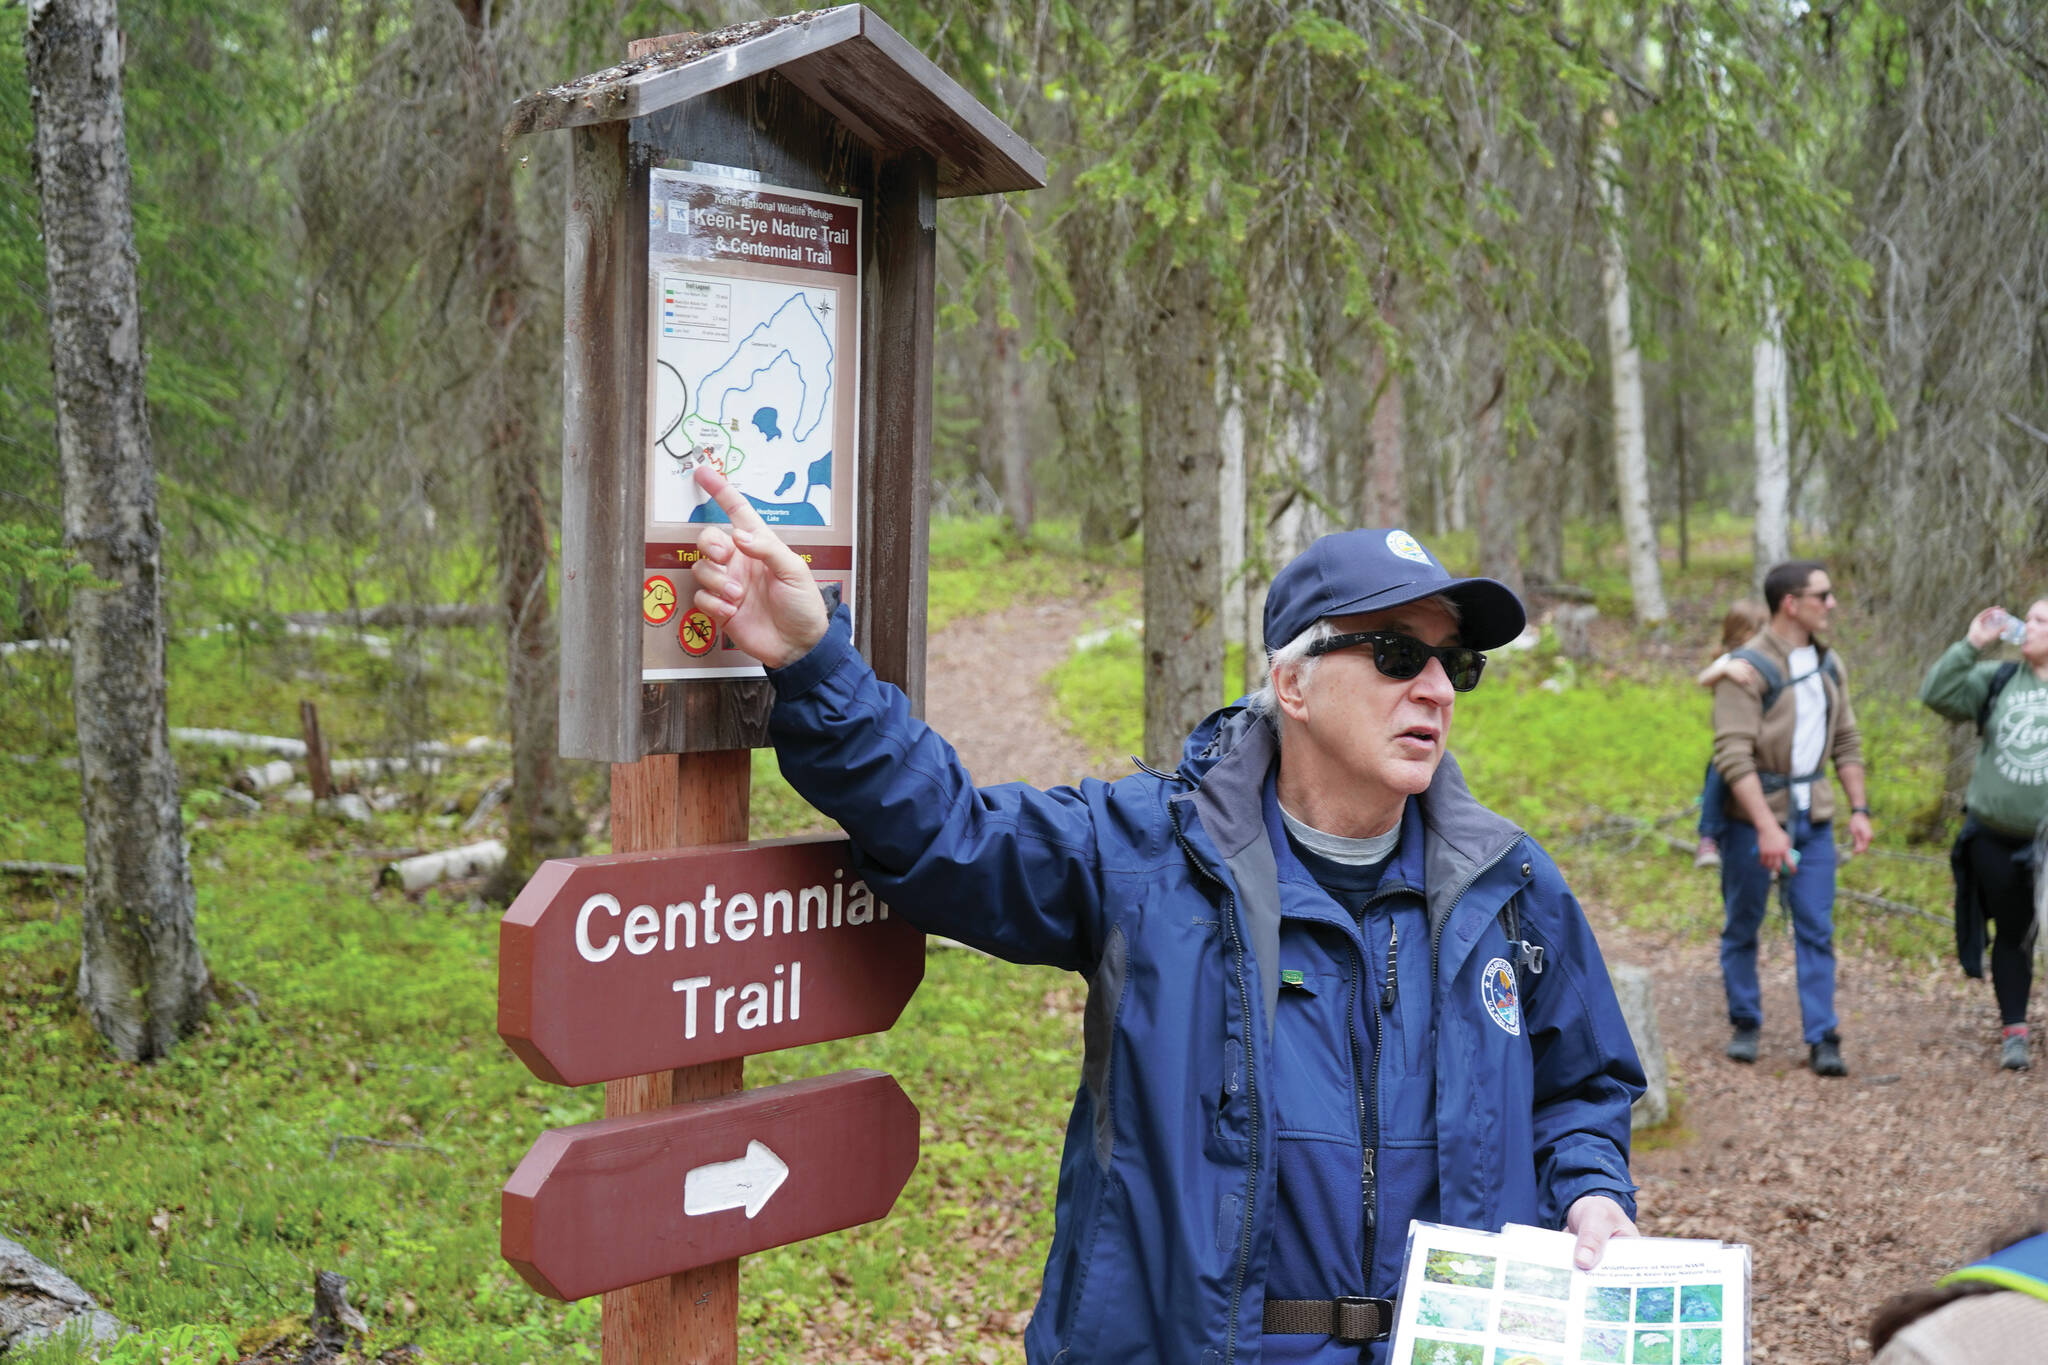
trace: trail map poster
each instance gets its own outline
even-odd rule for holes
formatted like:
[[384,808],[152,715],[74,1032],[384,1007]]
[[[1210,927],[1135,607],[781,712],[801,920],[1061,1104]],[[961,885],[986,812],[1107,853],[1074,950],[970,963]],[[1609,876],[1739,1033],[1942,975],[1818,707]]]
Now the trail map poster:
[[772,528],[804,558],[822,583],[836,583],[843,600],[852,602],[854,580],[861,204],[858,200],[688,171],[651,171],[648,285],[650,323],[642,678],[647,680],[760,676],[760,664],[722,639],[709,618],[691,605],[699,533],[726,516],[695,484],[693,470],[708,462],[720,468]]

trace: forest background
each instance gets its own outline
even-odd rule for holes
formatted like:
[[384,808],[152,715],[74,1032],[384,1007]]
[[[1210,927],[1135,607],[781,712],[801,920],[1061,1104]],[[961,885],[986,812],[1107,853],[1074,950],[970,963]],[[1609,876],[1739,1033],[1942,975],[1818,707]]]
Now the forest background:
[[[1039,2],[874,7],[1050,159],[1046,191],[942,205],[934,502],[942,518],[939,616],[1134,562],[1143,639],[1122,658],[1143,697],[1076,684],[1075,704],[1145,718],[1132,746],[1155,758],[1258,666],[1258,596],[1273,567],[1334,526],[1402,524],[1547,604],[1588,601],[1629,628],[1608,647],[1653,658],[1705,650],[1714,611],[1789,551],[1819,553],[1854,594],[1859,689],[1896,697],[1977,606],[2039,592],[2048,509],[2048,29],[2036,5],[1901,0],[1829,5]],[[756,19],[779,9],[533,0],[165,0],[121,9],[134,239],[162,549],[174,721],[290,733],[289,697],[319,691],[340,751],[375,755],[454,736],[505,736],[514,757],[500,812],[511,854],[489,895],[502,900],[541,856],[603,846],[598,774],[554,761],[550,594],[560,402],[562,140],[500,141],[515,97],[617,59],[628,38]],[[90,717],[75,716],[61,647],[93,582],[65,544],[30,82],[0,77],[0,665],[12,752],[58,760]],[[77,847],[76,776],[23,762],[0,824],[0,858],[58,858]],[[19,899],[22,999],[84,1067],[91,1036],[50,979],[79,965],[39,891]],[[1903,837],[1939,838],[1970,735],[1927,728],[1926,789],[1895,804]],[[253,1319],[244,1291],[199,1286],[158,1306],[162,1323]],[[91,1198],[9,1214],[85,1243]],[[531,1315],[495,1310],[479,1276],[451,1290],[515,1343]],[[184,756],[186,822],[231,816],[205,808],[209,759]],[[21,51],[35,6],[0,3],[0,45]],[[263,1030],[244,1019],[208,1055],[231,1065]],[[317,854],[325,838],[304,822],[265,836]],[[286,1244],[310,1205],[278,1206],[269,1233]],[[378,627],[382,645],[306,632]],[[408,810],[421,818],[441,796],[422,778]]]

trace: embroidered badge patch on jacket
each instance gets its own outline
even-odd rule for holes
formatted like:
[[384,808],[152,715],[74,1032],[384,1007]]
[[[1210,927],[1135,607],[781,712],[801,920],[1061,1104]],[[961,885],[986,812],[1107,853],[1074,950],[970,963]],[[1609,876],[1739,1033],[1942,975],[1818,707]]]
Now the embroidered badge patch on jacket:
[[1509,962],[1502,958],[1494,958],[1487,963],[1481,976],[1480,991],[1482,1002],[1493,1021],[1511,1035],[1519,1036],[1521,1029],[1517,984]]

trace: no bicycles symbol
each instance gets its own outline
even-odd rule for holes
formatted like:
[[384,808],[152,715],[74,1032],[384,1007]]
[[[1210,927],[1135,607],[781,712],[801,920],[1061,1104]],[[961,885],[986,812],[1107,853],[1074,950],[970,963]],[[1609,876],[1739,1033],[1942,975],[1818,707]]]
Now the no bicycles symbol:
[[698,609],[693,609],[685,615],[679,628],[678,636],[682,649],[691,656],[702,656],[711,650],[717,639],[716,626],[706,612]]

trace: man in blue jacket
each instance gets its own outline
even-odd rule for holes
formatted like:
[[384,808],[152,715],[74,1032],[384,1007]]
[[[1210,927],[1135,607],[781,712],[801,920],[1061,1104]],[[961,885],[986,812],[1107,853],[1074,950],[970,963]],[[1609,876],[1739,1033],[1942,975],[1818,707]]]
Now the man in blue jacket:
[[1176,771],[1044,791],[1013,784],[977,789],[955,755],[855,653],[845,612],[828,617],[809,571],[718,474],[698,471],[733,526],[704,532],[695,599],[741,647],[768,665],[776,694],[770,734],[791,785],[848,831],[867,876],[908,919],[1013,961],[1055,964],[1088,978],[1082,1076],[1061,1162],[1053,1243],[1025,1346],[1032,1365],[1383,1362],[1411,1219],[1493,1229],[1512,1221],[1570,1229],[1589,1268],[1612,1235],[1634,1233],[1628,1113],[1644,1079],[1589,926],[1553,863],[1519,828],[1475,802],[1445,748],[1456,695],[1478,684],[1486,649],[1511,641],[1525,625],[1521,602],[1491,579],[1455,579],[1405,531],[1360,530],[1324,537],[1274,578],[1265,612],[1271,685],[1197,728]]

